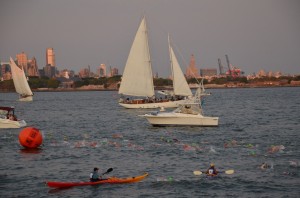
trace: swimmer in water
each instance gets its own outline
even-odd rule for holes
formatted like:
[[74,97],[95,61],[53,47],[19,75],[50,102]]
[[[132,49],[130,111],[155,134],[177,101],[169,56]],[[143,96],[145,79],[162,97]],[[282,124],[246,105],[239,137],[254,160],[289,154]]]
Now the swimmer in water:
[[262,170],[270,168],[271,166],[265,162],[259,167],[262,169]]

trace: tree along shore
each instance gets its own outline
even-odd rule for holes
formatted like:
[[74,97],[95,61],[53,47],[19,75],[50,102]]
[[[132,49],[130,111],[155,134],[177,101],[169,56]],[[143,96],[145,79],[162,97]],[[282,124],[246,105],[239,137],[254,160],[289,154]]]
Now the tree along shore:
[[[72,80],[73,79],[62,80],[62,78],[49,78],[45,77],[41,78],[35,77],[29,77],[29,85],[33,91],[80,91],[103,90],[107,91],[112,90],[118,90],[121,80],[121,76],[115,76],[108,78],[104,77],[100,78],[87,78]],[[300,86],[300,75],[292,77],[288,76],[283,76],[278,78],[272,77],[264,77],[260,78],[248,79],[245,77],[240,77],[236,78],[226,77],[213,78],[209,81],[206,79],[204,79],[204,84],[205,88],[237,88],[270,87],[296,87]],[[172,79],[154,78],[154,85],[156,90],[167,89],[172,89]],[[15,92],[15,88],[12,80],[0,81],[0,92]],[[187,79],[188,82],[191,88],[196,88],[198,83],[202,79]]]

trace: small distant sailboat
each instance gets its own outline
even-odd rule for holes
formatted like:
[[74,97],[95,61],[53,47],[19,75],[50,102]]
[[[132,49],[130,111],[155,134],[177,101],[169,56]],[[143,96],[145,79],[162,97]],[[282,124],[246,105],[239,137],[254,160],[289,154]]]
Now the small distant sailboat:
[[200,82],[196,91],[195,96],[199,96],[198,97],[211,95],[211,93],[210,92],[206,92],[205,88],[204,87],[203,80],[205,79],[202,78],[201,82]]
[[141,98],[130,100],[129,98],[125,99],[121,97],[119,103],[122,106],[126,108],[158,108],[162,107],[167,108],[172,108],[177,107],[182,104],[194,97],[189,87],[178,62],[174,52],[171,46],[170,39],[169,39],[169,45],[170,61],[172,70],[173,82],[173,90],[172,94],[165,94],[165,98],[157,100],[155,96],[152,71],[150,57],[150,52],[148,42],[148,35],[145,16],[143,18],[137,32],[129,54],[122,78],[119,90],[119,94],[136,97],[144,97],[143,99]]
[[24,72],[23,68],[19,68],[16,64],[14,60],[10,57],[10,63],[12,75],[13,80],[16,91],[19,95],[19,101],[33,101],[33,94],[31,90]]

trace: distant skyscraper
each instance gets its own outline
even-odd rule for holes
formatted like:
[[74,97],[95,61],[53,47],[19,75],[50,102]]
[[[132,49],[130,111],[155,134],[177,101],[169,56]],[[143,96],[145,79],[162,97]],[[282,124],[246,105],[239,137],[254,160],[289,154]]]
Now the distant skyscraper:
[[28,60],[28,68],[27,73],[28,71],[28,76],[39,76],[37,63],[35,57],[34,57],[30,60]]
[[90,75],[90,70],[87,68],[82,68],[79,73],[79,77],[82,78],[88,78]]
[[115,76],[118,75],[118,69],[116,68],[112,68],[111,75],[111,76]]
[[24,69],[25,73],[27,73],[27,66],[28,62],[27,55],[23,52],[21,53],[16,55],[17,59],[17,65]]
[[1,62],[0,67],[1,69],[0,74],[1,80],[7,80],[11,79],[11,70],[10,65],[9,63],[5,63]]
[[193,54],[191,55],[190,64],[186,71],[186,77],[189,78],[197,78],[199,75],[198,71],[196,67],[195,58]]
[[99,70],[99,77],[106,77],[106,65],[105,64],[101,64]]
[[46,65],[56,66],[55,61],[55,54],[53,48],[47,48],[46,51]]
[[48,64],[48,66],[47,64],[44,68],[44,75],[50,78],[51,78],[55,77],[56,71],[56,67],[54,67]]

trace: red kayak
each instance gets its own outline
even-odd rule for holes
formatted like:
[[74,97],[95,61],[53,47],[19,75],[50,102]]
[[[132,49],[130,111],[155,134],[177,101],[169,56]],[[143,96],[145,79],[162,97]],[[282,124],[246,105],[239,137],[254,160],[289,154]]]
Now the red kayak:
[[138,182],[142,180],[149,175],[146,173],[144,174],[139,176],[133,177],[123,178],[111,177],[107,179],[102,180],[95,182],[62,182],[46,181],[46,183],[49,187],[56,188],[67,188],[77,186],[95,185],[106,184],[106,183],[113,184],[131,183]]

